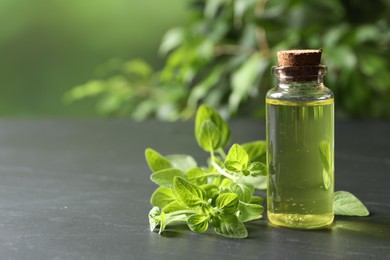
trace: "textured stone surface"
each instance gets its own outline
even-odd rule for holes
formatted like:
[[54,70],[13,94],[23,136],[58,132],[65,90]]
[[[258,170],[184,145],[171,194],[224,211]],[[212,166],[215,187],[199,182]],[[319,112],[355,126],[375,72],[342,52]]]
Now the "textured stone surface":
[[[149,231],[147,215],[150,209],[149,197],[157,186],[149,180],[150,172],[144,158],[144,148],[151,147],[163,154],[181,153],[194,155],[202,164],[208,156],[197,145],[194,139],[192,122],[170,124],[153,121],[138,123],[125,120],[1,120],[0,128],[0,259],[23,259],[36,260],[49,259],[164,259],[170,260],[183,259],[227,259],[387,259],[390,254],[390,202],[389,191],[390,173],[390,122],[336,122],[335,182],[337,190],[346,190],[352,192],[363,201],[371,212],[371,216],[363,218],[337,217],[331,228],[325,230],[307,231],[285,229],[271,226],[266,218],[248,224],[249,238],[242,240],[228,239],[218,236],[211,230],[202,235],[191,232],[183,225],[172,225],[161,235]],[[262,120],[240,120],[232,122],[232,141],[241,143],[265,138],[265,128]],[[257,194],[264,197],[264,191]]]

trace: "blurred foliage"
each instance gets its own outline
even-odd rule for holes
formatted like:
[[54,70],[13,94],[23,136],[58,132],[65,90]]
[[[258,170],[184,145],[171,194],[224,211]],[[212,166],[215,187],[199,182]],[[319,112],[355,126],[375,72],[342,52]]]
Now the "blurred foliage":
[[164,61],[163,57],[156,57],[155,51],[159,46],[160,39],[168,29],[185,21],[187,16],[187,7],[183,0],[164,0],[164,8],[161,8],[161,0],[149,0],[145,1],[131,0],[68,0],[64,1],[42,0],[0,0],[0,74],[0,117],[93,117],[98,115],[93,106],[95,100],[91,99],[68,106],[61,101],[64,94],[70,87],[100,76],[96,71],[92,69],[114,57],[125,60],[129,60],[140,57],[154,66],[161,66]]
[[374,1],[337,0],[319,1],[291,0],[192,0],[190,5],[191,13],[186,26],[173,28],[167,31],[161,42],[159,53],[167,58],[163,70],[155,71],[143,61],[135,60],[128,62],[111,62],[107,65],[106,76],[76,87],[66,93],[66,100],[73,101],[93,96],[97,98],[97,108],[102,114],[120,116],[129,115],[138,119],[142,119],[153,116],[165,120],[174,120],[191,117],[200,103],[206,103],[217,108],[224,116],[239,115],[264,116],[264,94],[273,85],[274,79],[270,72],[271,65],[276,65],[276,52],[285,49],[323,48],[324,52],[323,63],[328,66],[328,74],[325,78],[325,84],[335,92],[338,116],[385,118],[390,118],[390,0]]

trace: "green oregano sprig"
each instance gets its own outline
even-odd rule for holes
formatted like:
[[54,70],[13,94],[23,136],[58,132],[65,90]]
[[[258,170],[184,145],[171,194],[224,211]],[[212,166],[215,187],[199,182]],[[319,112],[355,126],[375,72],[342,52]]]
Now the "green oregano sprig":
[[230,137],[230,129],[228,125],[215,110],[203,104],[198,110],[195,122],[195,137],[200,147],[211,154],[206,167],[198,166],[194,158],[188,155],[172,155],[164,156],[149,148],[145,150],[146,161],[153,172],[149,178],[159,186],[152,195],[150,202],[154,206],[149,213],[150,230],[159,227],[159,233],[163,232],[167,225],[177,222],[185,222],[193,232],[204,233],[211,225],[217,233],[225,237],[236,238],[245,238],[248,234],[244,222],[260,219],[264,210],[262,205],[263,199],[254,195],[255,186],[249,183],[248,178],[259,179],[264,182],[264,177],[267,173],[267,169],[264,163],[265,143],[261,142],[248,143],[243,145],[233,144],[226,154],[224,149],[229,141]]
[[[150,148],[146,149],[145,154],[146,160],[152,172],[150,179],[159,186],[152,195],[150,201],[153,207],[149,213],[149,222],[151,232],[159,226],[159,233],[163,232],[167,225],[177,222],[185,222],[191,231],[201,233],[205,232],[211,225],[217,234],[231,238],[246,238],[248,233],[244,223],[262,218],[263,208],[262,203],[264,198],[254,195],[255,189],[266,189],[266,182],[267,168],[265,164],[266,143],[262,141],[257,141],[244,144],[233,144],[226,154],[224,149],[229,141],[230,137],[230,129],[228,125],[215,110],[205,105],[201,105],[197,112],[195,123],[195,137],[200,147],[211,154],[206,166],[199,166],[194,158],[188,155],[172,155],[164,156]],[[335,192],[335,214],[361,216],[369,215],[368,211],[362,203],[350,193],[344,192]]]

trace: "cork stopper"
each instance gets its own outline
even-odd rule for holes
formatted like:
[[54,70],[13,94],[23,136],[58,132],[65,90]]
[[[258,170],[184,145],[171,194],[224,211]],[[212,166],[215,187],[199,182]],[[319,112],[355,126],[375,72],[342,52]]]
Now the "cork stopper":
[[322,49],[317,49],[319,50],[289,50],[281,51],[277,52],[278,62],[279,66],[316,66],[320,65],[321,59]]

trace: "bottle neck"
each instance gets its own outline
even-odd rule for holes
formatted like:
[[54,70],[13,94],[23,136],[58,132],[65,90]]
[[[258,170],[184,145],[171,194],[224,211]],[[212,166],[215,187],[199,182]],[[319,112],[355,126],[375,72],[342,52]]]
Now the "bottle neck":
[[280,67],[273,67],[272,70],[273,73],[276,77],[277,81],[277,86],[281,88],[304,88],[323,87],[323,77],[327,71],[327,67],[323,65],[317,66],[296,66],[286,67],[288,66]]
[[277,86],[278,88],[287,89],[299,89],[297,88],[304,90],[304,89],[323,88],[325,87],[323,83],[323,77],[319,77],[314,80],[298,81],[287,81],[284,79],[277,78]]

